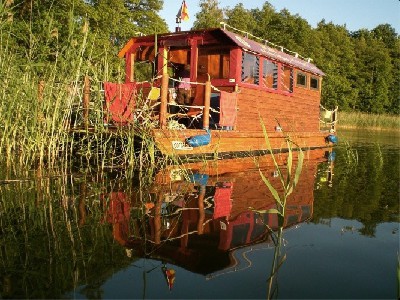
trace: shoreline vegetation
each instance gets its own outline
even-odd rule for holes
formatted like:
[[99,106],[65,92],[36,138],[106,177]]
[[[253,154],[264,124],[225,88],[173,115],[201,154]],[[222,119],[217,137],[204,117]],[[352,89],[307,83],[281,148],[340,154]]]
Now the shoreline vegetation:
[[346,112],[345,111],[341,112],[339,107],[339,114],[337,127],[340,129],[357,129],[389,131],[400,131],[400,115],[378,114],[363,113],[358,111]]

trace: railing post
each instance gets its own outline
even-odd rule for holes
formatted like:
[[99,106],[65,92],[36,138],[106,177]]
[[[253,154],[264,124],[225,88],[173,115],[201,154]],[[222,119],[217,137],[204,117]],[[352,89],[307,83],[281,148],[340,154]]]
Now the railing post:
[[205,129],[209,129],[209,124],[210,108],[211,90],[211,82],[209,79],[205,84],[205,92],[203,116],[203,128]]
[[83,116],[85,128],[88,129],[89,123],[89,111],[90,91],[90,80],[88,75],[86,75],[84,79],[83,99],[83,104],[82,102],[83,110]]
[[167,49],[163,48],[163,69],[161,83],[161,100],[159,118],[160,127],[161,129],[165,129],[167,124],[167,116],[168,94],[168,88],[169,78],[167,64],[167,58],[168,52],[167,54]]

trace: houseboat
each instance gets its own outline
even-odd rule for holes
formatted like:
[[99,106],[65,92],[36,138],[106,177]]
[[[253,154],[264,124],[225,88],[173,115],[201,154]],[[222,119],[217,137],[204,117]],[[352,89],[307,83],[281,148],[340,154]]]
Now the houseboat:
[[127,127],[142,139],[144,131],[164,156],[196,156],[209,155],[223,157],[228,154],[241,153],[256,153],[288,149],[287,140],[293,141],[293,148],[313,149],[332,146],[337,140],[335,134],[335,125],[337,118],[337,110],[323,110],[326,128],[321,128],[321,86],[324,73],[308,59],[250,35],[223,24],[221,28],[177,32],[135,37],[131,38],[118,54],[126,63],[125,83],[104,82],[105,98],[105,123],[110,127]]

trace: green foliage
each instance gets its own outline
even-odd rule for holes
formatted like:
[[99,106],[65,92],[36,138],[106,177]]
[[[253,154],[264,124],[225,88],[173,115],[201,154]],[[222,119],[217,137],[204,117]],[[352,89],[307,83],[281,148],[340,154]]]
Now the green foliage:
[[114,70],[122,67],[122,61],[118,59],[116,54],[128,40],[139,32],[146,34],[167,32],[167,24],[157,13],[163,7],[163,0],[149,0],[145,1],[133,0],[94,0],[90,1],[80,0],[63,0],[59,1],[47,0],[31,1],[17,0],[11,5],[2,5],[8,10],[1,13],[8,22],[1,22],[12,37],[9,42],[21,62],[29,60],[35,63],[47,63],[62,59],[59,53],[67,49],[78,45],[80,36],[87,35],[87,41],[92,46],[90,54],[85,52],[83,59],[89,59],[89,54],[93,59],[94,66],[104,58],[107,58],[109,66]]
[[278,12],[266,1],[261,9],[245,9],[243,4],[238,4],[232,9],[226,9],[226,23],[241,30],[245,30],[259,37],[299,53],[305,57],[311,57],[316,65],[326,73],[323,84],[322,95],[322,104],[326,107],[332,107],[339,106],[341,111],[357,110],[362,112],[400,114],[400,43],[399,36],[389,24],[378,25],[375,29],[369,31],[364,29],[356,32],[349,32],[345,26],[335,25],[331,22],[327,23],[323,19],[314,30],[307,21],[298,15],[292,15],[285,9]]
[[255,29],[257,24],[255,18],[252,17],[252,12],[244,8],[243,4],[239,3],[232,9],[230,9],[226,10],[226,16],[229,21],[229,25],[238,29],[249,32],[254,32],[254,28]]
[[216,0],[200,0],[199,4],[200,8],[200,12],[197,13],[196,16],[197,19],[195,20],[193,25],[193,29],[197,29],[216,28],[220,27],[220,24],[223,20],[223,10],[219,8],[219,2]]

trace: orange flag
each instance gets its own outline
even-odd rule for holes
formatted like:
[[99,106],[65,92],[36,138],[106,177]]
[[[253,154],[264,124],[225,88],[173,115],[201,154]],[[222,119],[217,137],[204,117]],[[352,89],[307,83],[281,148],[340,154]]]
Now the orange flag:
[[178,18],[184,21],[190,20],[189,19],[188,9],[185,1],[183,1],[181,7],[178,12],[177,17]]

